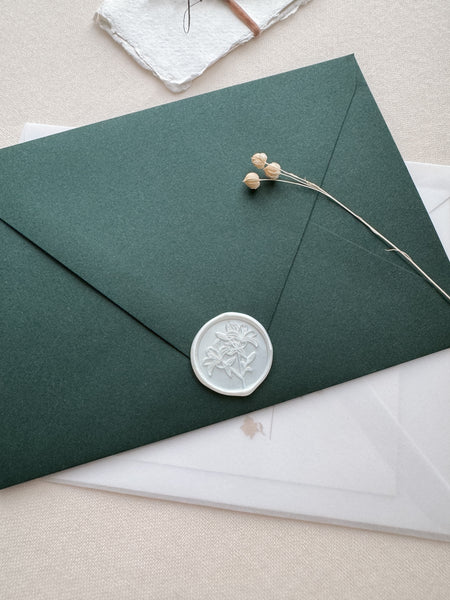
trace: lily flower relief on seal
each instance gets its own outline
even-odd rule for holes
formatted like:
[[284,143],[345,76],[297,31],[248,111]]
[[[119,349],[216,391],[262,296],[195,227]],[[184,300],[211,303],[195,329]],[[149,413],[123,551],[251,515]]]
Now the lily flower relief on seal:
[[[228,322],[225,327],[225,331],[215,331],[216,341],[214,345],[207,348],[203,364],[211,378],[215,368],[222,370],[231,378],[235,376],[241,380],[243,385],[245,385],[245,375],[253,370],[251,365],[256,358],[256,349],[258,348],[257,333],[245,324],[240,324],[233,322]],[[255,348],[250,353],[246,354],[246,349],[249,344]]]
[[203,363],[207,370],[210,377],[216,367],[223,369],[226,368],[223,359],[228,350],[224,345],[218,348],[211,346],[206,350],[206,356]]
[[228,342],[232,341],[237,342],[244,344],[243,349],[249,343],[256,348],[258,347],[257,336],[256,332],[252,330],[245,325],[231,322],[226,325],[225,329],[225,333],[216,332],[216,336],[223,341]]

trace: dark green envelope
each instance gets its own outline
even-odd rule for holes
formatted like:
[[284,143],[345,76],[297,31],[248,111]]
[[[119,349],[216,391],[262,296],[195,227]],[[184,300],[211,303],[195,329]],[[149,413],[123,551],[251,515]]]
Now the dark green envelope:
[[[278,183],[264,185],[254,194],[241,183],[254,152],[265,152],[285,168],[318,183],[357,212],[408,253],[446,290],[450,289],[450,264],[354,58],[350,56],[177,102],[0,151],[0,334],[1,356],[0,401],[0,485],[4,487],[258,409],[446,348],[450,345],[450,305],[441,295],[351,216],[315,192]],[[274,347],[274,363],[267,380],[248,398],[220,396],[199,384],[190,367],[189,352],[193,337],[206,321],[227,310],[255,316],[268,330]]]

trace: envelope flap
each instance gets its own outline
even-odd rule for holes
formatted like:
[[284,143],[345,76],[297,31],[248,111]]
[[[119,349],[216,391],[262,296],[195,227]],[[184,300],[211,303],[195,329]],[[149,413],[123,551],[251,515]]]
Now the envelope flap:
[[[256,151],[264,151],[280,160],[295,157],[312,179],[322,182],[355,89],[355,61],[351,56],[196,97],[3,150],[0,156],[0,218],[187,356],[193,336],[205,321],[224,311],[246,312],[268,326],[310,217],[315,198],[306,190],[294,195],[279,186],[258,197],[240,183],[245,172],[244,160]],[[253,122],[253,135],[249,137],[249,124]]]
[[[426,272],[448,291],[450,287],[450,264],[428,213],[417,191],[405,165],[360,70],[356,66],[358,83],[323,183],[325,189],[368,222],[402,250],[406,251]],[[348,240],[400,267],[415,272],[396,252],[386,252],[388,246],[367,228],[327,198],[322,197],[315,207],[311,222],[324,226]],[[348,168],[356,163],[358,168]]]
[[[387,252],[388,246],[362,223],[322,194],[315,205],[269,330],[274,347],[278,347],[279,371],[284,368],[284,377],[291,387],[291,395],[302,395],[450,347],[450,306],[447,300],[420,274],[396,252]],[[450,289],[450,264],[443,247],[364,79],[357,66],[357,84],[323,181],[322,187],[377,229],[411,256],[447,293]],[[294,169],[290,159],[283,167],[311,179],[306,168]],[[302,368],[292,366],[302,356]],[[289,185],[294,193],[299,189]],[[294,345],[297,352],[291,356]]]

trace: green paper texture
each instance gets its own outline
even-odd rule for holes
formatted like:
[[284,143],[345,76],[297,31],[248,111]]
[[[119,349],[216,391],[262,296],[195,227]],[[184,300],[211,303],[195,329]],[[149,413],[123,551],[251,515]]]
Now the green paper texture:
[[[450,290],[450,264],[381,115],[353,56],[349,56],[177,102],[0,150],[0,344],[0,488],[234,417],[440,350],[450,346],[450,304],[411,267],[345,211],[313,191],[279,183],[265,183],[254,193],[241,184],[254,152],[265,152],[285,169],[320,184],[402,248],[445,290]],[[222,312],[248,313],[266,326],[274,346],[274,362],[267,380],[248,398],[220,396],[199,383],[190,367],[189,352],[193,337],[204,323]]]

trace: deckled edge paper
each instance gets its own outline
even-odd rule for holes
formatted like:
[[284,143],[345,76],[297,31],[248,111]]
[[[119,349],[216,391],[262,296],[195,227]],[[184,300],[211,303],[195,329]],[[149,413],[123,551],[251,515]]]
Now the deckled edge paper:
[[[253,36],[252,32],[237,18],[223,0],[208,0],[192,6],[190,30],[186,33],[183,26],[183,18],[187,4],[186,0],[104,0],[93,18],[139,65],[153,73],[173,92],[180,92],[186,90],[192,81],[203,73],[208,67],[240,45],[251,40]],[[262,31],[295,13],[299,7],[311,0],[239,0],[240,5],[258,25]]]

